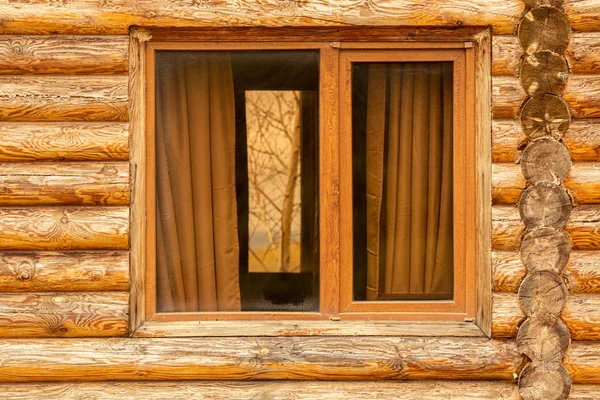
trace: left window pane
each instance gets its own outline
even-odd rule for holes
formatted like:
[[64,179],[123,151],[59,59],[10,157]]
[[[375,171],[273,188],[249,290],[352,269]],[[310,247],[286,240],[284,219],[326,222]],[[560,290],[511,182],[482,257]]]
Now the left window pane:
[[157,306],[159,312],[319,311],[318,120],[319,55],[317,51],[156,51],[156,121],[155,125]]

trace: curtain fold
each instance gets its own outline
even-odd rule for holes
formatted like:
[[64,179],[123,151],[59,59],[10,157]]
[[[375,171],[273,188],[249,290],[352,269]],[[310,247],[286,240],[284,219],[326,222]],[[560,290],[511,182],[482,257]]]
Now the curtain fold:
[[367,161],[367,300],[391,299],[395,296],[408,295],[451,295],[453,288],[453,260],[452,137],[453,111],[452,65],[437,63],[405,63],[401,64],[370,64],[368,75],[367,114]]
[[239,280],[239,254],[235,181],[235,104],[232,69],[228,55],[221,53],[205,53],[200,55],[178,55],[163,65],[157,73],[156,114],[157,271],[157,308],[158,312],[229,311],[241,311]]

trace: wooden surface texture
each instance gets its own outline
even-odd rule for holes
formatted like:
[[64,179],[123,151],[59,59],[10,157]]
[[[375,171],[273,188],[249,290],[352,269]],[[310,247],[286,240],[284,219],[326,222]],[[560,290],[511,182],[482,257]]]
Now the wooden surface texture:
[[104,249],[128,249],[129,217],[129,208],[124,206],[116,207],[38,207],[34,208],[16,207],[10,207],[0,208],[0,250],[65,250]]
[[124,122],[94,122],[66,122],[48,123],[0,122],[0,162],[57,161],[127,161],[129,157],[129,139],[128,124]]
[[130,191],[129,162],[100,162],[92,163],[72,162],[48,163],[0,163],[0,206],[59,205],[127,205],[130,200]]
[[[571,167],[565,182],[565,185],[573,199],[575,204],[589,205],[590,204],[600,204],[600,164],[592,163],[574,163]],[[500,205],[509,205],[517,203],[525,187],[525,180],[518,165],[509,163],[496,163],[492,165],[492,194],[493,204]]]
[[[596,250],[600,249],[600,208],[593,206],[580,206],[574,208],[566,228],[571,237],[574,250]],[[518,250],[525,227],[519,216],[519,210],[512,206],[494,206],[492,209],[492,241],[494,250]]]
[[[516,384],[508,382],[480,381],[476,382],[455,381],[399,382],[336,382],[332,381],[320,382],[250,382],[191,381],[187,382],[127,382],[87,383],[23,384],[0,384],[0,392],[11,399],[20,400],[31,400],[43,398],[59,398],[63,400],[79,400],[83,398],[146,400],[163,400],[169,398],[195,400],[254,400],[258,399],[271,400],[312,400],[316,399],[333,400],[399,399],[410,400],[499,400],[519,400]],[[583,386],[574,392],[583,395],[599,394],[599,390],[588,386]],[[580,400],[592,398],[586,397],[573,397]]]
[[117,36],[0,36],[0,75],[55,74],[85,74],[89,75],[104,74],[124,74],[128,73],[129,49],[129,39],[127,35]]
[[[593,74],[600,73],[600,32],[575,32],[572,36],[568,47],[565,56],[573,74]],[[506,75],[518,76],[522,54],[523,53],[517,37],[514,35],[498,35],[493,37],[492,60],[492,73],[497,76]]]
[[[600,293],[600,267],[600,252],[594,251],[575,251],[570,254],[569,260],[563,274],[568,290],[572,293]],[[492,253],[492,263],[494,271],[493,278],[493,286],[494,292],[501,292],[516,293],[522,280],[526,274],[526,270],[520,259],[520,254],[515,251],[496,251]]]
[[95,251],[33,252],[0,252],[0,292],[35,292],[58,291],[125,291],[129,289],[129,254],[125,251]]
[[40,76],[12,75],[10,76],[0,76],[0,121],[24,121],[31,122],[54,121],[128,121],[128,77],[124,75],[96,76]]
[[30,337],[103,337],[126,336],[128,332],[128,308],[129,292],[87,292],[77,293],[0,293],[0,337],[12,337],[20,339]]
[[[563,96],[569,107],[573,118],[600,118],[600,81],[596,75],[571,75],[565,89]],[[507,76],[495,76],[492,80],[493,115],[495,119],[510,119],[516,117],[522,103],[526,98],[526,94],[520,83],[518,78]]]
[[[562,314],[562,318],[568,326],[572,340],[591,341],[600,341],[600,296],[593,294],[569,294],[566,306]],[[495,293],[494,298],[493,338],[513,338],[516,334],[518,325],[526,318],[521,310],[518,299],[517,294],[501,293]]]
[[[134,3],[127,0],[119,0],[100,4],[91,0],[77,0],[67,4],[44,2],[33,4],[21,0],[0,6],[0,15],[7,15],[0,26],[0,33],[35,34],[73,33],[78,34],[126,34],[130,26],[208,27],[217,25],[222,27],[259,25],[264,26],[309,26],[380,25],[398,25],[421,26],[426,25],[454,27],[466,25],[491,26],[496,34],[512,34],[525,5],[519,0],[480,0],[465,2],[456,7],[443,0],[435,0],[424,3],[420,0],[404,0],[401,8],[395,3],[379,0],[367,2],[334,2],[319,0],[300,3],[289,1],[268,0],[257,3],[244,0],[241,4],[234,1],[185,3],[169,1],[138,0]],[[571,10],[571,17],[581,25],[594,25],[593,18],[577,5]]]
[[[567,133],[564,138],[565,143],[570,151],[573,162],[600,162],[600,156],[600,123],[600,119],[580,119],[578,120],[573,120]],[[518,120],[502,119],[498,119],[492,121],[492,158],[494,163],[511,163],[516,161],[521,157],[522,144],[526,138],[521,128]]]
[[258,379],[265,380],[280,379],[303,380],[429,380],[433,379],[444,380],[502,380],[510,382],[521,361],[514,342],[491,340],[484,338],[345,337],[315,337],[241,338],[224,338],[82,339],[40,339],[0,340],[0,382],[91,381],[136,380],[235,380]]

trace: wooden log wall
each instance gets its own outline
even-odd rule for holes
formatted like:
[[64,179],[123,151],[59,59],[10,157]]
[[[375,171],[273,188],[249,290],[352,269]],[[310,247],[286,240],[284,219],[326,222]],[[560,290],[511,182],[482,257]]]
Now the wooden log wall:
[[[563,398],[572,378],[571,399],[600,399],[600,316],[600,0],[517,0],[431,1],[305,2],[272,0],[245,2],[90,1],[57,2],[16,0],[0,5],[0,335],[9,338],[0,342],[0,392],[11,398],[59,397],[78,398],[103,393],[105,397],[156,398],[216,398],[220,396],[282,398],[395,398],[519,398],[513,377],[520,374],[521,398]],[[105,339],[128,334],[130,196],[134,171],[130,166],[128,91],[130,51],[128,34],[130,26],[257,26],[415,25],[448,27],[469,25],[492,26],[493,122],[493,274],[494,301],[492,342],[471,338],[405,338],[159,339],[153,338]],[[325,379],[320,383],[295,382],[227,383],[210,381],[218,379]],[[432,379],[436,382],[376,383],[333,382],[344,379]],[[541,198],[554,199],[564,211],[538,214]],[[71,383],[67,381],[149,380],[153,382],[128,383]],[[564,307],[558,320],[556,310],[540,309],[549,299]],[[180,384],[156,381],[180,379],[209,381]],[[545,296],[538,288],[564,287]],[[572,28],[571,41],[556,33]],[[539,386],[553,376],[560,385]],[[531,332],[538,333],[549,346],[539,344]],[[567,350],[564,340],[566,331],[573,342]],[[533,362],[523,368],[521,353]],[[555,276],[537,272],[550,266]],[[540,242],[553,244],[540,253]],[[542,368],[536,360],[551,361]]]
[[129,295],[129,221],[130,185],[128,118],[128,36],[0,36],[0,337],[99,337],[128,335]]

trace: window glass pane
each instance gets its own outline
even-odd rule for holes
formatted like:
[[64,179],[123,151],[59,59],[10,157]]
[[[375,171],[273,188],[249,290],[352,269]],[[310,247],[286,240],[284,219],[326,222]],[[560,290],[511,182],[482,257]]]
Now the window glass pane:
[[156,160],[157,312],[233,311],[318,311],[318,51],[157,51],[156,56]]
[[407,63],[353,63],[352,68],[352,101],[353,149],[354,299],[359,301],[394,300],[437,300],[453,298],[453,80],[452,63]]

